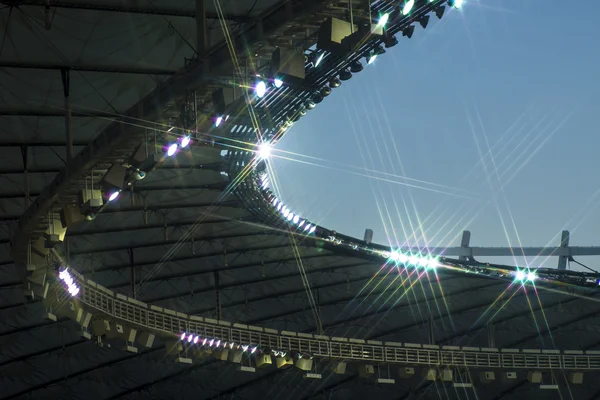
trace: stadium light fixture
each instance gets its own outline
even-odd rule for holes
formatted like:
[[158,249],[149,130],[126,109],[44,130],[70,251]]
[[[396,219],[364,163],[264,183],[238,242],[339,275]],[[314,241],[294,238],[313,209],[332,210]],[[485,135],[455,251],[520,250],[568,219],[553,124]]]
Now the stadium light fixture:
[[402,35],[410,39],[413,36],[414,30],[415,29],[413,25],[410,25],[402,31]]
[[443,16],[445,11],[445,7],[442,5],[435,9],[435,14],[438,19],[441,19]]
[[117,199],[121,191],[119,190],[113,192],[109,195],[108,200],[109,202],[113,201]]
[[393,262],[397,264],[403,264],[408,266],[419,267],[425,267],[431,269],[436,269],[439,265],[439,258],[430,255],[424,256],[408,253],[403,252],[395,250],[392,250],[388,252],[381,252],[382,256]]
[[349,70],[345,69],[339,73],[339,79],[342,81],[346,81],[352,78],[352,74]]
[[464,1],[462,0],[448,0],[448,5],[449,3],[450,7],[457,8],[457,9],[461,8],[464,3]]
[[341,82],[339,78],[335,77],[334,79],[333,77],[329,83],[329,86],[332,88],[336,88],[340,86],[341,86]]
[[283,85],[283,81],[281,79],[275,78],[273,82],[275,87],[278,88],[279,88]]
[[388,48],[394,47],[394,46],[398,44],[398,41],[396,37],[394,36],[389,36],[384,39],[385,47]]
[[430,18],[430,16],[429,15],[425,15],[418,21],[420,25],[421,25],[423,29],[426,29],[428,25]]
[[407,15],[411,12],[415,3],[415,1],[413,0],[406,0],[402,8],[402,14],[406,16]]
[[67,268],[64,268],[59,270],[58,276],[61,281],[65,284],[67,291],[73,298],[75,296],[79,293],[80,289],[70,273],[69,272]]
[[[377,24],[377,25],[381,27],[385,27],[389,19],[389,14],[387,13],[385,13],[381,15]],[[409,0],[412,1],[414,4],[414,0]]]
[[362,71],[363,70],[363,66],[361,62],[357,60],[350,65],[350,69],[352,73],[357,73]]
[[170,144],[167,150],[167,156],[172,156],[176,153],[178,146],[178,144],[176,143]]
[[262,98],[265,96],[267,89],[266,83],[262,80],[260,80],[255,84],[254,88],[254,91],[256,95],[258,98]]
[[320,53],[315,62],[314,65],[315,68],[319,66],[323,60],[325,55],[325,53],[323,52],[321,53]]
[[186,136],[181,139],[180,147],[183,148],[187,147],[190,144],[191,140],[190,136]]

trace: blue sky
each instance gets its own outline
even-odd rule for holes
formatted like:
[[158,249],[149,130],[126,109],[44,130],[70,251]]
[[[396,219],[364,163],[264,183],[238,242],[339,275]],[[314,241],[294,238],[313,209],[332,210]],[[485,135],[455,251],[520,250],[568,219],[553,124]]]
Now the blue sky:
[[[534,0],[466,1],[463,9],[449,11],[440,22],[433,17],[426,31],[417,26],[413,39],[405,39],[336,90],[298,122],[276,146],[275,155],[293,159],[274,158],[282,197],[295,212],[339,232],[362,238],[365,227],[374,229],[377,243],[405,242],[402,221],[409,232],[408,216],[415,227],[420,216],[429,244],[455,245],[463,228],[472,231],[472,245],[516,245],[535,246],[558,243],[561,229],[571,229],[571,245],[600,245],[600,191],[599,168],[600,130],[597,123],[600,106],[600,54],[598,50],[600,4],[591,0],[578,1],[578,12],[559,7],[561,2]],[[544,266],[555,266],[555,259]],[[420,187],[406,187],[407,182]]]

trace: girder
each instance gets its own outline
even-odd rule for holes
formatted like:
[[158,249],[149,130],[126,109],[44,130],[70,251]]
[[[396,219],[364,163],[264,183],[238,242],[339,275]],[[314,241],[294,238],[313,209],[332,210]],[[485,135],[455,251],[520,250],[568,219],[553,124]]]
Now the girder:
[[[2,0],[0,3],[16,6],[36,6],[43,7],[48,6],[54,8],[74,9],[95,11],[118,12],[125,13],[154,15],[161,16],[182,17],[195,18],[195,13],[194,9],[186,10],[176,8],[158,7],[145,7],[115,3],[109,4],[96,1],[88,1],[52,0]],[[251,17],[243,15],[225,15],[225,20],[243,23],[252,21]],[[219,15],[215,13],[207,13],[206,18],[211,19],[220,19]]]
[[67,70],[82,72],[120,73],[128,74],[151,75],[164,75],[169,76],[175,74],[177,71],[173,69],[162,68],[142,66],[118,65],[114,65],[70,64],[64,64],[46,63],[29,61],[25,62],[21,61],[9,61],[5,60],[0,62],[0,68],[23,69],[31,69],[54,70],[60,71]]

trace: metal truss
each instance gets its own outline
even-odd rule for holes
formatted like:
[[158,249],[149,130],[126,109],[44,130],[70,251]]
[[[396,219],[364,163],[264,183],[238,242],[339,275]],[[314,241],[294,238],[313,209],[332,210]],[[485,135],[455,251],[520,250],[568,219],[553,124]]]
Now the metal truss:
[[0,68],[27,69],[58,70],[58,71],[67,70],[82,72],[120,73],[128,74],[149,75],[165,75],[169,76],[175,74],[177,71],[173,69],[151,67],[116,65],[96,65],[74,64],[60,64],[36,62],[0,61]]
[[549,350],[533,350],[477,348],[450,346],[427,345],[342,338],[275,330],[187,315],[158,307],[152,306],[113,292],[74,273],[81,288],[79,299],[88,312],[107,316],[158,334],[167,338],[178,339],[182,331],[206,337],[215,338],[229,342],[252,344],[267,349],[282,349],[310,354],[317,358],[340,359],[357,362],[370,362],[380,364],[401,364],[435,366],[458,366],[472,368],[483,368],[561,370],[600,370],[600,355],[595,352],[564,352]]
[[[65,111],[60,109],[46,108],[40,108],[33,109],[4,108],[0,108],[0,116],[36,117],[65,117]],[[94,110],[80,111],[75,110],[70,113],[72,117],[95,118],[116,119],[120,116],[112,112]]]
[[[93,1],[89,1],[49,0],[2,0],[0,3],[15,6],[37,6],[44,7],[47,5],[52,8],[59,8],[98,11],[117,12],[135,14],[142,14],[163,16],[196,18],[195,10],[183,10],[175,8],[157,7],[147,7],[131,6],[115,3],[110,4]],[[225,15],[223,19],[238,22],[252,22],[252,17],[243,15]],[[206,13],[206,19],[221,19],[218,14]]]

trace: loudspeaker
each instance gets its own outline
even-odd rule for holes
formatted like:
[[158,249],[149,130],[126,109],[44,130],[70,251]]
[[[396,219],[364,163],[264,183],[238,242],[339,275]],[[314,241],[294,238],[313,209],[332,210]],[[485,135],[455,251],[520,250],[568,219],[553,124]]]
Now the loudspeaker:
[[287,86],[301,86],[305,78],[305,69],[304,54],[279,48],[272,53],[271,62],[271,77],[282,80]]
[[542,381],[542,373],[538,371],[529,371],[527,377],[528,380],[532,383],[541,383]]
[[342,47],[342,40],[353,33],[357,31],[356,27],[352,30],[352,26],[349,22],[330,17],[322,23],[319,32],[317,44],[317,49],[333,52],[339,52]]
[[495,372],[491,371],[480,372],[480,380],[485,383],[487,383],[491,382],[495,380]]
[[361,365],[359,368],[359,376],[363,378],[368,378],[374,375],[374,366],[372,365]]
[[103,178],[104,184],[112,187],[120,189],[123,187],[124,181],[126,174],[126,168],[122,165],[117,164],[113,164],[107,172]]

